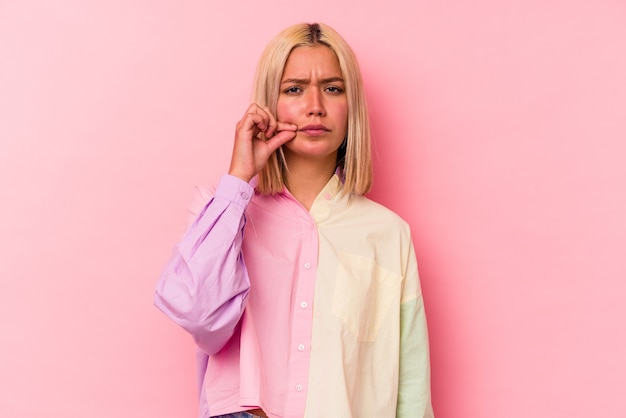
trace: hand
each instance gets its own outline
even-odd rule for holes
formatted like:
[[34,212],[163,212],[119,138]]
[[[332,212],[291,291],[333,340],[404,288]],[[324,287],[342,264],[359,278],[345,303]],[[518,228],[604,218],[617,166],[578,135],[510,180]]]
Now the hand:
[[[243,117],[236,125],[235,139],[229,174],[236,176],[248,182],[264,167],[272,153],[282,145],[296,137],[297,126],[292,124],[278,122],[267,107],[261,107],[256,104],[251,104]],[[260,138],[259,134],[264,134],[267,140]]]

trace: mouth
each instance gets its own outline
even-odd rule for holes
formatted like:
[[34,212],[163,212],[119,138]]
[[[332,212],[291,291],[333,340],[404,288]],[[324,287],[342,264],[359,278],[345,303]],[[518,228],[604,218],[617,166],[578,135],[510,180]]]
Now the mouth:
[[306,135],[313,136],[319,136],[328,133],[330,130],[326,127],[323,125],[316,124],[318,125],[308,125],[300,128],[297,130],[306,134]]

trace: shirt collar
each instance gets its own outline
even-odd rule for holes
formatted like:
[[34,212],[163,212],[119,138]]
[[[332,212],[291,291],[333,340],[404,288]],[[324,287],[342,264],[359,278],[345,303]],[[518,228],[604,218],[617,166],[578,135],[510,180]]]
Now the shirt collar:
[[[327,219],[336,207],[346,205],[349,198],[348,194],[341,192],[342,184],[339,175],[335,173],[320,192],[314,201],[308,214],[315,222],[317,224]],[[285,186],[283,190],[277,195],[281,195],[295,201],[295,199]],[[258,177],[256,176],[250,181],[250,185],[256,190],[258,183]],[[305,210],[303,206],[301,210]]]
[[315,221],[318,224],[328,218],[336,207],[346,201],[348,197],[343,193],[341,193],[341,182],[338,175],[334,174],[318,195],[314,201],[309,212],[311,216]]

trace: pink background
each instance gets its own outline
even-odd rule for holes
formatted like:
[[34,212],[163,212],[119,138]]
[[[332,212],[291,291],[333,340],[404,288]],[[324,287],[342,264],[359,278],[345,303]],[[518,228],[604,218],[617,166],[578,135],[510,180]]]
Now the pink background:
[[425,1],[320,0],[316,2],[270,1],[53,1],[4,0],[0,5],[0,417],[196,417],[193,341],[151,305],[156,278],[183,229],[193,186],[213,182],[228,166],[234,126],[248,104],[254,66],[264,44],[284,26],[303,21],[323,21],[337,28],[353,46],[361,61],[372,111],[376,156],[375,188],[371,196],[401,214],[412,226],[421,271],[431,335],[434,407],[438,418],[626,417],[626,81],[626,4],[622,1],[473,0]]

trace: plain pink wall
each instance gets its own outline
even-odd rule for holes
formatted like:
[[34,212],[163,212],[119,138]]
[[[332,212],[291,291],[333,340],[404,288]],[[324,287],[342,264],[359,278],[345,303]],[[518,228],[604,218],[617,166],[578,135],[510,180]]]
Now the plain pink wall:
[[626,4],[621,1],[425,1],[265,1],[40,1],[8,1],[0,3],[0,398],[1,417],[195,417],[194,347],[191,339],[152,307],[152,292],[159,273],[182,229],[193,186],[212,182],[227,168],[235,123],[247,106],[254,66],[264,44],[284,26],[303,21],[323,21],[337,28],[357,51],[363,70],[373,118],[377,172],[373,197],[401,214],[413,227],[431,332],[434,407],[438,418],[626,417],[626,303],[626,55]]

